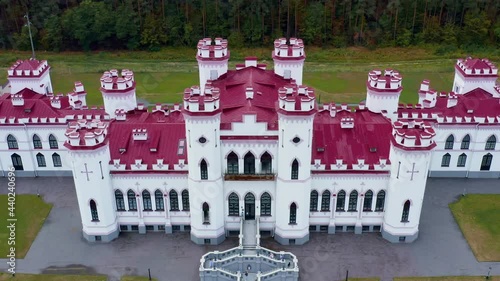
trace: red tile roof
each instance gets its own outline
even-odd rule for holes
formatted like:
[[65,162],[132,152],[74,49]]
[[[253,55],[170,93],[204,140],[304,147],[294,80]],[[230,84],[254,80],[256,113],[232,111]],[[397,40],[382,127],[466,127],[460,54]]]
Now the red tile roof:
[[[34,59],[27,60],[18,60],[15,64],[10,67],[8,71],[9,77],[38,77],[50,68],[46,60],[42,60],[42,61]],[[17,71],[21,71],[23,72],[19,75]],[[25,73],[28,71],[28,74]]]

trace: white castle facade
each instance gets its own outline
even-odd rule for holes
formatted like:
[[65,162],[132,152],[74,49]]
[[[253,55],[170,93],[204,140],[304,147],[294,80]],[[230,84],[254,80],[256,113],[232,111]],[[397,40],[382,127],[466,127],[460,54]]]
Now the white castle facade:
[[453,92],[437,92],[431,89],[427,80],[422,81],[416,105],[398,103],[402,88],[402,76],[395,70],[373,70],[368,74],[366,102],[352,108],[344,104],[317,104],[314,89],[301,84],[305,56],[304,45],[300,39],[276,39],[273,52],[274,70],[269,70],[252,57],[228,71],[229,51],[227,41],[218,38],[200,40],[197,51],[200,85],[185,89],[182,104],[147,107],[136,102],[136,83],[131,70],[105,72],[100,81],[105,107],[87,107],[84,85],[76,81],[74,91],[67,95],[53,94],[48,62],[35,60],[18,61],[8,71],[11,92],[0,97],[0,167],[5,177],[8,167],[14,166],[19,176],[73,176],[81,215],[84,237],[90,241],[109,241],[118,237],[120,232],[190,231],[192,241],[201,244],[218,244],[227,236],[239,232],[240,219],[259,220],[260,231],[271,235],[281,244],[302,244],[308,241],[310,232],[381,232],[383,237],[392,242],[413,242],[418,236],[421,209],[428,177],[500,178],[500,93],[496,84],[497,68],[486,59],[461,59],[456,62]]

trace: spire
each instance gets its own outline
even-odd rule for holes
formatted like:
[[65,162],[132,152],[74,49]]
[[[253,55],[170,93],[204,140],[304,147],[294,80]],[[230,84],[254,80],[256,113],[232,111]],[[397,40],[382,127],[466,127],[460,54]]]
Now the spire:
[[30,22],[28,13],[27,12],[25,16],[23,16],[27,19],[27,23],[26,25],[28,26],[29,34],[31,44],[32,54],[32,58],[30,59],[34,59],[36,58],[35,55],[34,46],[32,36],[31,29],[31,25],[32,23]]

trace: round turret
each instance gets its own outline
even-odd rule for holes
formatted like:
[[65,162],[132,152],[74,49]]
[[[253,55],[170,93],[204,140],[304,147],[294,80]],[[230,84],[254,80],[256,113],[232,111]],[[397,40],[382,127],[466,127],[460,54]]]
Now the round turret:
[[303,71],[303,65],[306,57],[305,53],[304,46],[302,39],[290,38],[289,42],[288,44],[286,38],[281,38],[274,41],[274,50],[272,54],[274,65],[275,73],[287,79],[294,79],[297,85],[302,85]]
[[184,92],[184,104],[183,109],[185,114],[192,115],[212,115],[220,112],[220,92],[219,88],[213,87],[209,81],[203,91],[197,86],[193,86],[190,88],[186,88]]
[[196,57],[198,62],[199,70],[200,88],[202,92],[205,88],[205,85],[208,80],[215,80],[219,78],[223,74],[227,73],[228,67],[228,62],[230,55],[228,44],[227,40],[220,38],[216,38],[212,42],[212,38],[206,38],[199,41],[197,47],[197,53]]
[[117,69],[112,69],[112,70],[104,72],[100,80],[101,89],[100,90],[102,94],[106,113],[115,118],[115,113],[117,109],[122,109],[126,111],[132,110],[137,107],[135,88],[136,90],[136,83],[134,79],[134,75],[132,71],[125,69],[122,71],[120,76]]
[[394,120],[397,116],[397,112],[399,97],[402,91],[402,78],[399,73],[400,72],[391,69],[387,69],[383,72],[379,70],[373,70],[369,72],[366,84],[367,88],[366,107],[372,112],[376,113],[387,112],[387,116]]

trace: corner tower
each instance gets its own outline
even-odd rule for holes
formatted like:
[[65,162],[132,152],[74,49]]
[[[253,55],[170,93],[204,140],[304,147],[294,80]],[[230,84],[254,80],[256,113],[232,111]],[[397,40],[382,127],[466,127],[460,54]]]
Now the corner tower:
[[290,38],[288,45],[286,38],[281,38],[274,41],[274,50],[272,54],[273,59],[274,63],[274,70],[275,74],[279,75],[287,79],[294,79],[297,85],[302,85],[303,71],[303,67],[306,56],[302,39]]
[[227,40],[220,38],[216,38],[213,42],[211,38],[206,38],[199,41],[197,47],[197,53],[196,57],[198,62],[199,72],[199,80],[200,90],[203,92],[205,88],[205,85],[208,80],[215,80],[228,71],[228,61],[230,57]]
[[479,87],[487,91],[496,97],[500,97],[497,91],[494,89],[498,74],[498,70],[496,66],[487,59],[474,59],[469,57],[465,59],[458,59],[455,65],[455,73],[453,87],[452,91],[458,94],[464,94]]
[[220,134],[219,130],[220,126],[221,112],[219,102],[219,89],[212,87],[209,82],[203,92],[197,85],[185,90],[182,110],[185,121],[188,150],[188,168],[189,172],[188,185],[190,197],[191,217],[191,240],[198,244],[219,244],[225,239],[224,220],[224,197],[222,177]]
[[279,121],[279,135],[278,156],[279,162],[277,170],[276,195],[276,206],[278,206],[276,213],[275,240],[284,245],[293,244],[305,244],[309,239],[309,211],[311,184],[311,157],[313,125],[314,116],[317,110],[314,90],[304,86],[298,86],[293,84],[279,89],[279,100],[277,109]]
[[134,79],[134,75],[132,71],[126,69],[121,71],[121,75],[118,74],[118,70],[114,69],[109,71],[104,72],[100,80],[101,86],[100,91],[101,91],[104,103],[104,107],[107,114],[114,118],[117,109],[122,109],[126,111],[132,110],[137,107],[136,96],[136,83]]
[[396,121],[399,98],[403,89],[402,84],[402,78],[398,72],[387,68],[383,73],[379,70],[373,70],[369,72],[368,79],[366,83],[367,89],[366,106],[370,112],[381,113],[382,111],[386,111],[388,116],[392,121]]
[[27,87],[37,93],[45,95],[53,92],[50,76],[50,67],[46,60],[29,59],[24,61],[19,60],[8,69],[8,79],[11,87],[10,92],[11,94],[15,94]]
[[414,121],[406,122],[394,121],[390,149],[391,173],[388,189],[388,195],[387,199],[383,225],[382,236],[386,239],[392,242],[413,242],[418,236],[418,229],[426,184],[429,165],[431,158],[431,151],[436,145],[433,139],[435,133],[430,124],[418,120]]

